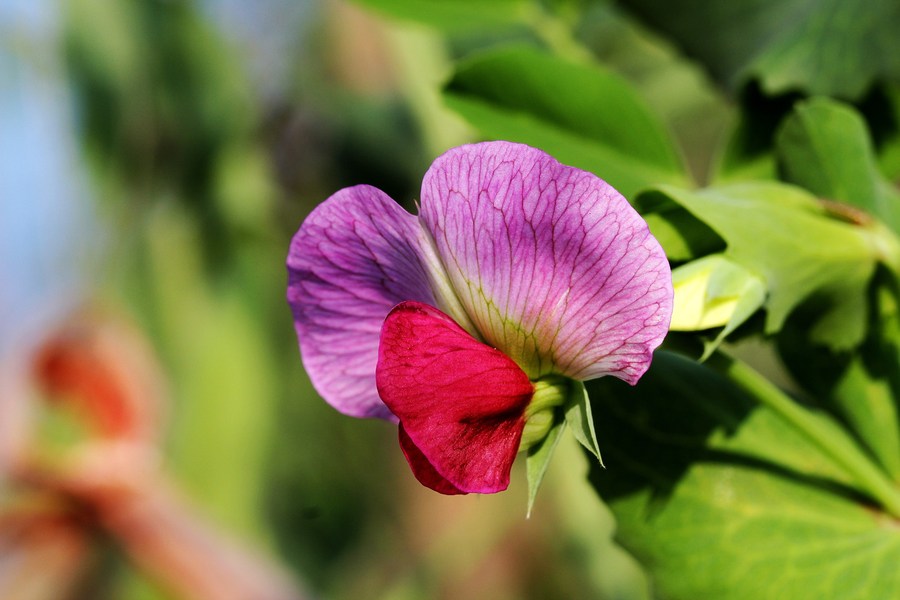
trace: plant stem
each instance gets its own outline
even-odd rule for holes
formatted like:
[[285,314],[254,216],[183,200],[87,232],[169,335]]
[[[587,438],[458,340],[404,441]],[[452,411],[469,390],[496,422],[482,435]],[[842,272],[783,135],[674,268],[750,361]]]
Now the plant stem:
[[525,5],[523,9],[522,18],[524,22],[544,44],[559,56],[575,63],[590,64],[594,62],[593,54],[573,36],[571,28],[563,19],[541,7],[536,1]]
[[883,509],[896,518],[900,518],[900,491],[878,467],[850,440],[838,429],[797,403],[767,379],[748,365],[717,350],[704,364],[726,376],[733,382],[787,421],[852,476],[861,490],[880,504]]

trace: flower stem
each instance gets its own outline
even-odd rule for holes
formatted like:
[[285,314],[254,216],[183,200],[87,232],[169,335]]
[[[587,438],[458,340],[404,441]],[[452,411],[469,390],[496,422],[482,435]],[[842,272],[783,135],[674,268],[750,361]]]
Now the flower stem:
[[705,364],[729,378],[734,383],[787,421],[853,477],[861,490],[880,504],[883,509],[896,518],[900,518],[900,491],[876,465],[851,441],[843,435],[836,435],[828,422],[818,419],[815,414],[801,406],[759,373],[746,364],[717,350]]

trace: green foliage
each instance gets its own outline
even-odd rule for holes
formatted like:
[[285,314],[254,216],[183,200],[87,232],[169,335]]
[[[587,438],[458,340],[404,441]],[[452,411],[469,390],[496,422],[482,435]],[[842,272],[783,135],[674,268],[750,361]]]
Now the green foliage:
[[576,64],[529,47],[515,46],[479,54],[460,63],[445,90],[446,103],[474,125],[485,138],[510,140],[529,144],[543,149],[561,161],[599,174],[630,199],[640,189],[654,183],[667,182],[684,185],[688,180],[674,146],[664,126],[623,78],[600,66]]
[[894,481],[900,481],[900,431],[896,398],[900,397],[900,378],[896,372],[900,356],[896,281],[893,275],[881,270],[870,287],[867,300],[869,318],[866,337],[857,352],[836,352],[812,343],[809,337],[809,320],[816,317],[815,306],[803,308],[789,320],[777,339],[779,353],[794,377],[817,399],[818,403],[844,422],[857,437],[858,442],[868,449]]
[[[890,226],[895,233],[900,233],[900,191],[880,175],[873,146],[864,121],[852,108],[826,98],[816,98],[798,104],[783,123],[776,139],[776,150],[782,175],[785,180],[802,186],[821,197],[854,205]],[[856,218],[867,220],[864,213]]]
[[707,346],[702,358],[707,356],[727,337],[765,304],[766,286],[761,278],[721,254],[712,254],[676,268],[672,273],[674,291],[679,300],[673,313],[670,329],[674,331],[692,331],[721,328],[717,336]]
[[[192,497],[217,521],[242,534],[263,541],[269,536],[261,516],[268,446],[277,395],[273,365],[275,353],[267,336],[267,321],[258,317],[271,299],[271,292],[258,293],[253,276],[270,281],[271,269],[255,267],[252,275],[241,270],[241,261],[252,254],[267,263],[280,255],[261,245],[236,243],[241,235],[270,227],[273,187],[261,150],[251,135],[255,117],[247,86],[217,30],[189,3],[122,2],[69,0],[66,4],[66,55],[83,126],[83,143],[111,214],[125,223],[116,243],[126,251],[116,266],[125,297],[137,309],[140,320],[151,328],[173,379],[174,408],[169,431],[170,466]],[[221,278],[216,289],[206,277],[213,271]]]
[[[594,469],[590,478],[618,520],[617,538],[652,570],[660,597],[675,599],[712,598],[886,598],[900,595],[900,579],[894,566],[900,558],[900,536],[892,519],[872,510],[860,497],[839,464],[786,421],[722,375],[677,355],[659,352],[649,373],[635,389],[608,378],[587,384],[598,415],[597,433],[603,444],[608,469]],[[843,435],[831,422],[832,437]]]
[[887,178],[895,181],[900,175],[900,81],[892,84],[883,84],[874,96],[877,101],[876,106],[875,116],[869,119],[870,131],[873,135],[878,154],[877,159],[882,172]]
[[[544,47],[500,46],[459,59],[444,90],[445,102],[487,139],[509,139],[541,147],[563,162],[592,171],[619,189],[641,211],[675,267],[676,311],[668,346],[707,361],[704,365],[668,351],[659,351],[650,372],[633,389],[611,378],[587,382],[593,428],[583,426],[586,409],[564,424],[579,431],[592,465],[591,482],[616,515],[619,540],[641,560],[662,598],[868,598],[900,595],[900,580],[892,566],[900,557],[896,520],[900,515],[900,409],[900,318],[898,312],[900,193],[890,179],[899,175],[900,87],[900,5],[891,0],[862,3],[845,0],[741,0],[734,2],[624,0],[618,3],[711,74],[725,95],[737,95],[733,130],[712,160],[716,174],[710,188],[693,190],[679,155],[691,126],[660,120],[637,94],[641,71],[600,64],[584,48],[603,49],[603,41],[586,37],[606,33],[627,45],[629,38],[613,28],[629,19],[608,3],[518,2],[509,19],[521,19]],[[774,345],[793,379],[774,374],[793,396],[716,348],[752,334]],[[560,418],[546,441],[528,454],[529,511],[563,427]],[[393,14],[428,23],[405,2],[366,0]],[[628,47],[604,52],[609,57],[629,56]],[[592,460],[602,449],[607,469]],[[449,32],[448,22],[431,24]],[[547,15],[544,26],[532,16]],[[676,87],[670,97],[685,98]]]
[[602,465],[602,459],[595,431],[590,401],[583,383],[579,381],[566,381],[567,395],[564,403],[553,411],[551,426],[543,441],[528,449],[526,459],[526,472],[528,483],[528,514],[531,514],[536,496],[558,443],[564,430],[570,430],[575,440],[595,459]]
[[528,494],[527,515],[531,516],[537,494],[545,476],[551,460],[566,428],[566,420],[562,418],[557,418],[543,441],[528,449],[526,457],[526,474],[528,485]]
[[789,94],[772,98],[764,95],[756,83],[751,83],[742,90],[739,97],[739,110],[730,136],[725,143],[716,163],[714,181],[718,183],[762,179],[773,179],[777,177],[773,146],[773,136],[785,115],[790,112],[794,103],[800,96],[796,94]]
[[[178,383],[176,416],[171,427],[172,468],[182,480],[192,496],[202,503],[215,518],[246,535],[262,538],[265,530],[259,517],[270,434],[273,428],[275,391],[273,387],[275,356],[253,314],[253,305],[235,288],[229,288],[227,293],[212,295],[203,280],[203,264],[196,229],[180,210],[169,208],[157,210],[145,229],[148,271],[145,289],[158,321],[161,346],[174,366],[173,374]],[[228,465],[227,470],[210,468],[211,463]]]
[[755,77],[766,93],[772,95],[795,91],[813,95],[830,95],[856,100],[866,93],[876,80],[900,77],[900,41],[896,34],[900,27],[900,6],[893,0],[862,2],[843,0],[825,0],[814,2],[803,0],[738,0],[730,2],[714,2],[702,0],[622,0],[624,5],[632,9],[651,25],[668,35],[690,55],[703,64],[719,80],[733,87]]
[[[896,401],[898,391],[896,370],[898,358],[896,330],[896,275],[884,270],[869,286],[859,313],[869,315],[865,338],[857,353],[837,353],[832,349],[820,347],[809,335],[810,321],[821,308],[817,302],[798,313],[779,336],[779,351],[794,376],[813,392],[822,404],[845,422],[894,479],[900,478],[900,437]],[[780,167],[785,178],[806,187],[825,198],[848,203],[843,210],[846,218],[860,226],[878,226],[869,221],[874,215],[897,232],[900,224],[900,194],[879,172],[874,150],[864,122],[853,109],[831,100],[819,98],[798,105],[780,128],[776,143]],[[847,298],[844,307],[861,300]]]
[[[525,459],[528,512],[532,511],[553,454],[567,459],[565,428],[586,448],[592,486],[617,518],[617,538],[642,562],[660,598],[888,598],[900,596],[900,487],[900,191],[900,5],[894,0],[579,1],[511,0],[357,0],[380,15],[425,25],[450,63],[441,98],[483,138],[526,142],[610,182],[641,211],[675,267],[677,335],[671,335],[646,376],[633,388],[609,377],[574,387],[543,442],[530,448]],[[408,551],[422,540],[397,539],[398,522],[412,530],[434,520],[420,516],[434,496],[416,496],[380,467],[398,457],[392,432],[342,421],[320,402],[300,370],[283,295],[283,256],[288,234],[303,214],[340,184],[389,180],[401,189],[429,158],[415,131],[430,127],[402,110],[404,81],[387,102],[347,92],[327,97],[328,110],[305,118],[344,126],[305,148],[316,184],[292,192],[308,203],[277,202],[279,189],[271,174],[294,158],[264,145],[263,108],[224,37],[191,2],[68,0],[63,39],[85,150],[103,197],[121,222],[123,294],[152,334],[170,371],[175,399],[166,462],[194,500],[219,523],[256,540],[276,539],[283,553],[326,591],[384,590],[419,598],[445,570],[472,563],[469,547],[493,548],[466,529],[443,542],[465,553],[437,548],[430,559],[407,560]],[[607,515],[594,499],[570,498],[567,486],[559,511],[570,520],[547,527],[552,544],[578,539],[577,555],[609,555]],[[789,370],[758,375],[721,352],[752,335]],[[692,156],[689,133],[707,126],[702,111],[712,103],[734,119],[731,136]],[[699,73],[709,73],[720,87],[693,110],[660,110],[661,105],[693,102]],[[534,582],[572,568],[569,561],[547,559],[542,548],[534,564]],[[717,166],[712,185],[699,190],[684,165],[710,162]],[[662,54],[652,89],[644,88],[655,55]],[[591,562],[586,580],[603,576],[605,563]],[[398,79],[422,65],[406,56]],[[140,581],[130,585],[150,598],[160,594]],[[617,47],[602,49],[612,28]],[[384,566],[386,549],[400,557]]]
[[249,90],[239,70],[234,69],[234,58],[214,29],[189,2],[173,3],[69,0],[63,4],[67,15],[64,37],[67,65],[81,122],[83,142],[92,166],[111,196],[132,195],[134,205],[154,203],[160,195],[169,194],[191,209],[201,226],[204,253],[210,266],[220,267],[232,250],[227,238],[233,225],[224,213],[215,192],[217,180],[235,145],[246,146],[255,120]]
[[664,186],[643,194],[636,200],[640,210],[653,213],[674,202],[716,232],[726,243],[725,255],[764,280],[768,294],[766,301],[766,333],[778,332],[791,310],[813,294],[824,294],[835,312],[823,313],[813,332],[817,340],[838,350],[851,348],[861,342],[865,328],[865,292],[876,265],[882,260],[893,262],[897,256],[883,256],[882,240],[892,241],[878,229],[872,230],[834,217],[811,195],[798,188],[773,182],[754,182],[692,192]]
[[475,30],[494,31],[498,28],[514,26],[520,24],[524,13],[529,5],[528,0],[496,0],[489,2],[478,0],[357,0],[358,3],[390,17],[423,24],[448,33],[456,33]]
[[590,401],[583,383],[576,381],[570,393],[570,398],[566,410],[566,422],[578,442],[602,465],[602,460],[595,430]]

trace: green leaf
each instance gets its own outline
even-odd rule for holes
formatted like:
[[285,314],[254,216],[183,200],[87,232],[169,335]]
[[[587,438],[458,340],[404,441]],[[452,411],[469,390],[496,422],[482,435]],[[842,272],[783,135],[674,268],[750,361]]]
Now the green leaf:
[[526,458],[526,471],[528,486],[527,516],[531,515],[537,493],[545,475],[550,461],[558,444],[567,423],[564,419],[560,418],[555,420],[553,425],[542,442],[529,448]]
[[867,338],[856,353],[836,353],[809,343],[810,315],[802,310],[789,320],[778,338],[778,349],[785,365],[795,379],[814,396],[819,403],[838,417],[855,433],[860,444],[866,447],[895,481],[900,481],[900,436],[897,400],[900,396],[900,364],[897,359],[900,354],[900,311],[898,305],[896,283],[890,275],[882,272],[877,275],[869,294],[871,321]]
[[494,0],[487,2],[480,0],[353,0],[357,3],[392,18],[419,23],[449,33],[477,30],[495,32],[497,28],[521,24],[528,2],[524,0]]
[[785,120],[776,137],[776,153],[783,178],[787,181],[800,185],[822,197],[851,204],[879,218],[896,232],[900,232],[900,194],[881,176],[874,151],[865,122],[854,109],[838,102],[823,98],[815,98],[806,102],[797,104],[792,114]]
[[623,0],[623,4],[634,11],[645,21],[669,36],[690,55],[702,62],[718,80],[734,88],[748,79],[757,78],[765,92],[772,95],[793,91],[814,95],[832,95],[854,100],[864,95],[875,81],[900,78],[900,4],[893,0],[870,0],[866,2],[847,0],[736,0],[725,2],[710,2],[703,0]]
[[693,191],[688,191],[666,186],[642,194],[635,202],[639,210],[650,213],[667,209],[673,201],[714,230],[726,243],[725,256],[765,282],[767,293],[765,305],[767,312],[765,327],[767,334],[778,331],[792,310],[813,294],[821,295],[826,299],[824,317],[837,310],[841,319],[830,318],[826,326],[816,328],[816,341],[839,350],[851,348],[860,343],[865,335],[866,310],[847,310],[847,306],[864,307],[866,287],[879,261],[895,262],[894,239],[880,231],[835,218],[812,196],[798,188],[772,182],[759,182]]
[[[596,414],[604,416],[596,422],[597,433],[604,441],[607,469],[594,468],[590,480],[617,517],[617,539],[649,569],[659,596],[672,599],[721,598],[736,599],[781,598],[849,599],[890,598],[900,596],[900,573],[895,569],[900,556],[900,535],[894,522],[861,500],[845,471],[792,426],[716,372],[676,355],[658,351],[652,367],[634,389],[609,378],[587,382]],[[849,439],[843,431],[821,414],[821,425],[829,424],[833,436]]]
[[644,212],[643,216],[651,232],[661,244],[669,260],[675,263],[687,261],[723,250],[725,246],[725,242],[709,226],[676,203],[666,203],[654,207],[653,212]]
[[765,285],[759,277],[720,254],[713,254],[678,267],[672,272],[675,300],[670,329],[674,331],[694,331],[722,327],[715,340],[706,347],[703,358],[707,357],[724,339],[763,305],[766,293]]
[[570,390],[570,395],[566,405],[565,414],[565,420],[577,441],[594,456],[602,466],[602,460],[594,427],[594,423],[591,410],[591,403],[583,382],[573,381]]
[[545,150],[562,162],[594,172],[629,197],[641,188],[660,182],[687,184],[687,176],[671,138],[661,123],[624,79],[600,67],[571,63],[530,47],[519,46],[490,51],[462,61],[445,90],[446,103],[479,129],[484,138],[502,139],[526,143]]

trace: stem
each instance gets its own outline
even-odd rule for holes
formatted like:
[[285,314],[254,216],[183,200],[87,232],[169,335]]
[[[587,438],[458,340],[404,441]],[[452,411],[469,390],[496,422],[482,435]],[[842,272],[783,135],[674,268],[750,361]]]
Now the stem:
[[860,489],[881,505],[883,509],[896,518],[900,518],[900,490],[892,484],[885,474],[868,459],[856,445],[842,436],[835,436],[827,421],[819,420],[814,413],[802,407],[759,373],[744,363],[717,350],[704,364],[726,376],[733,382],[792,425],[853,477]]
[[576,63],[589,64],[595,62],[592,53],[572,35],[571,27],[560,17],[544,9],[537,3],[530,3],[523,8],[523,21],[546,46],[559,56]]

